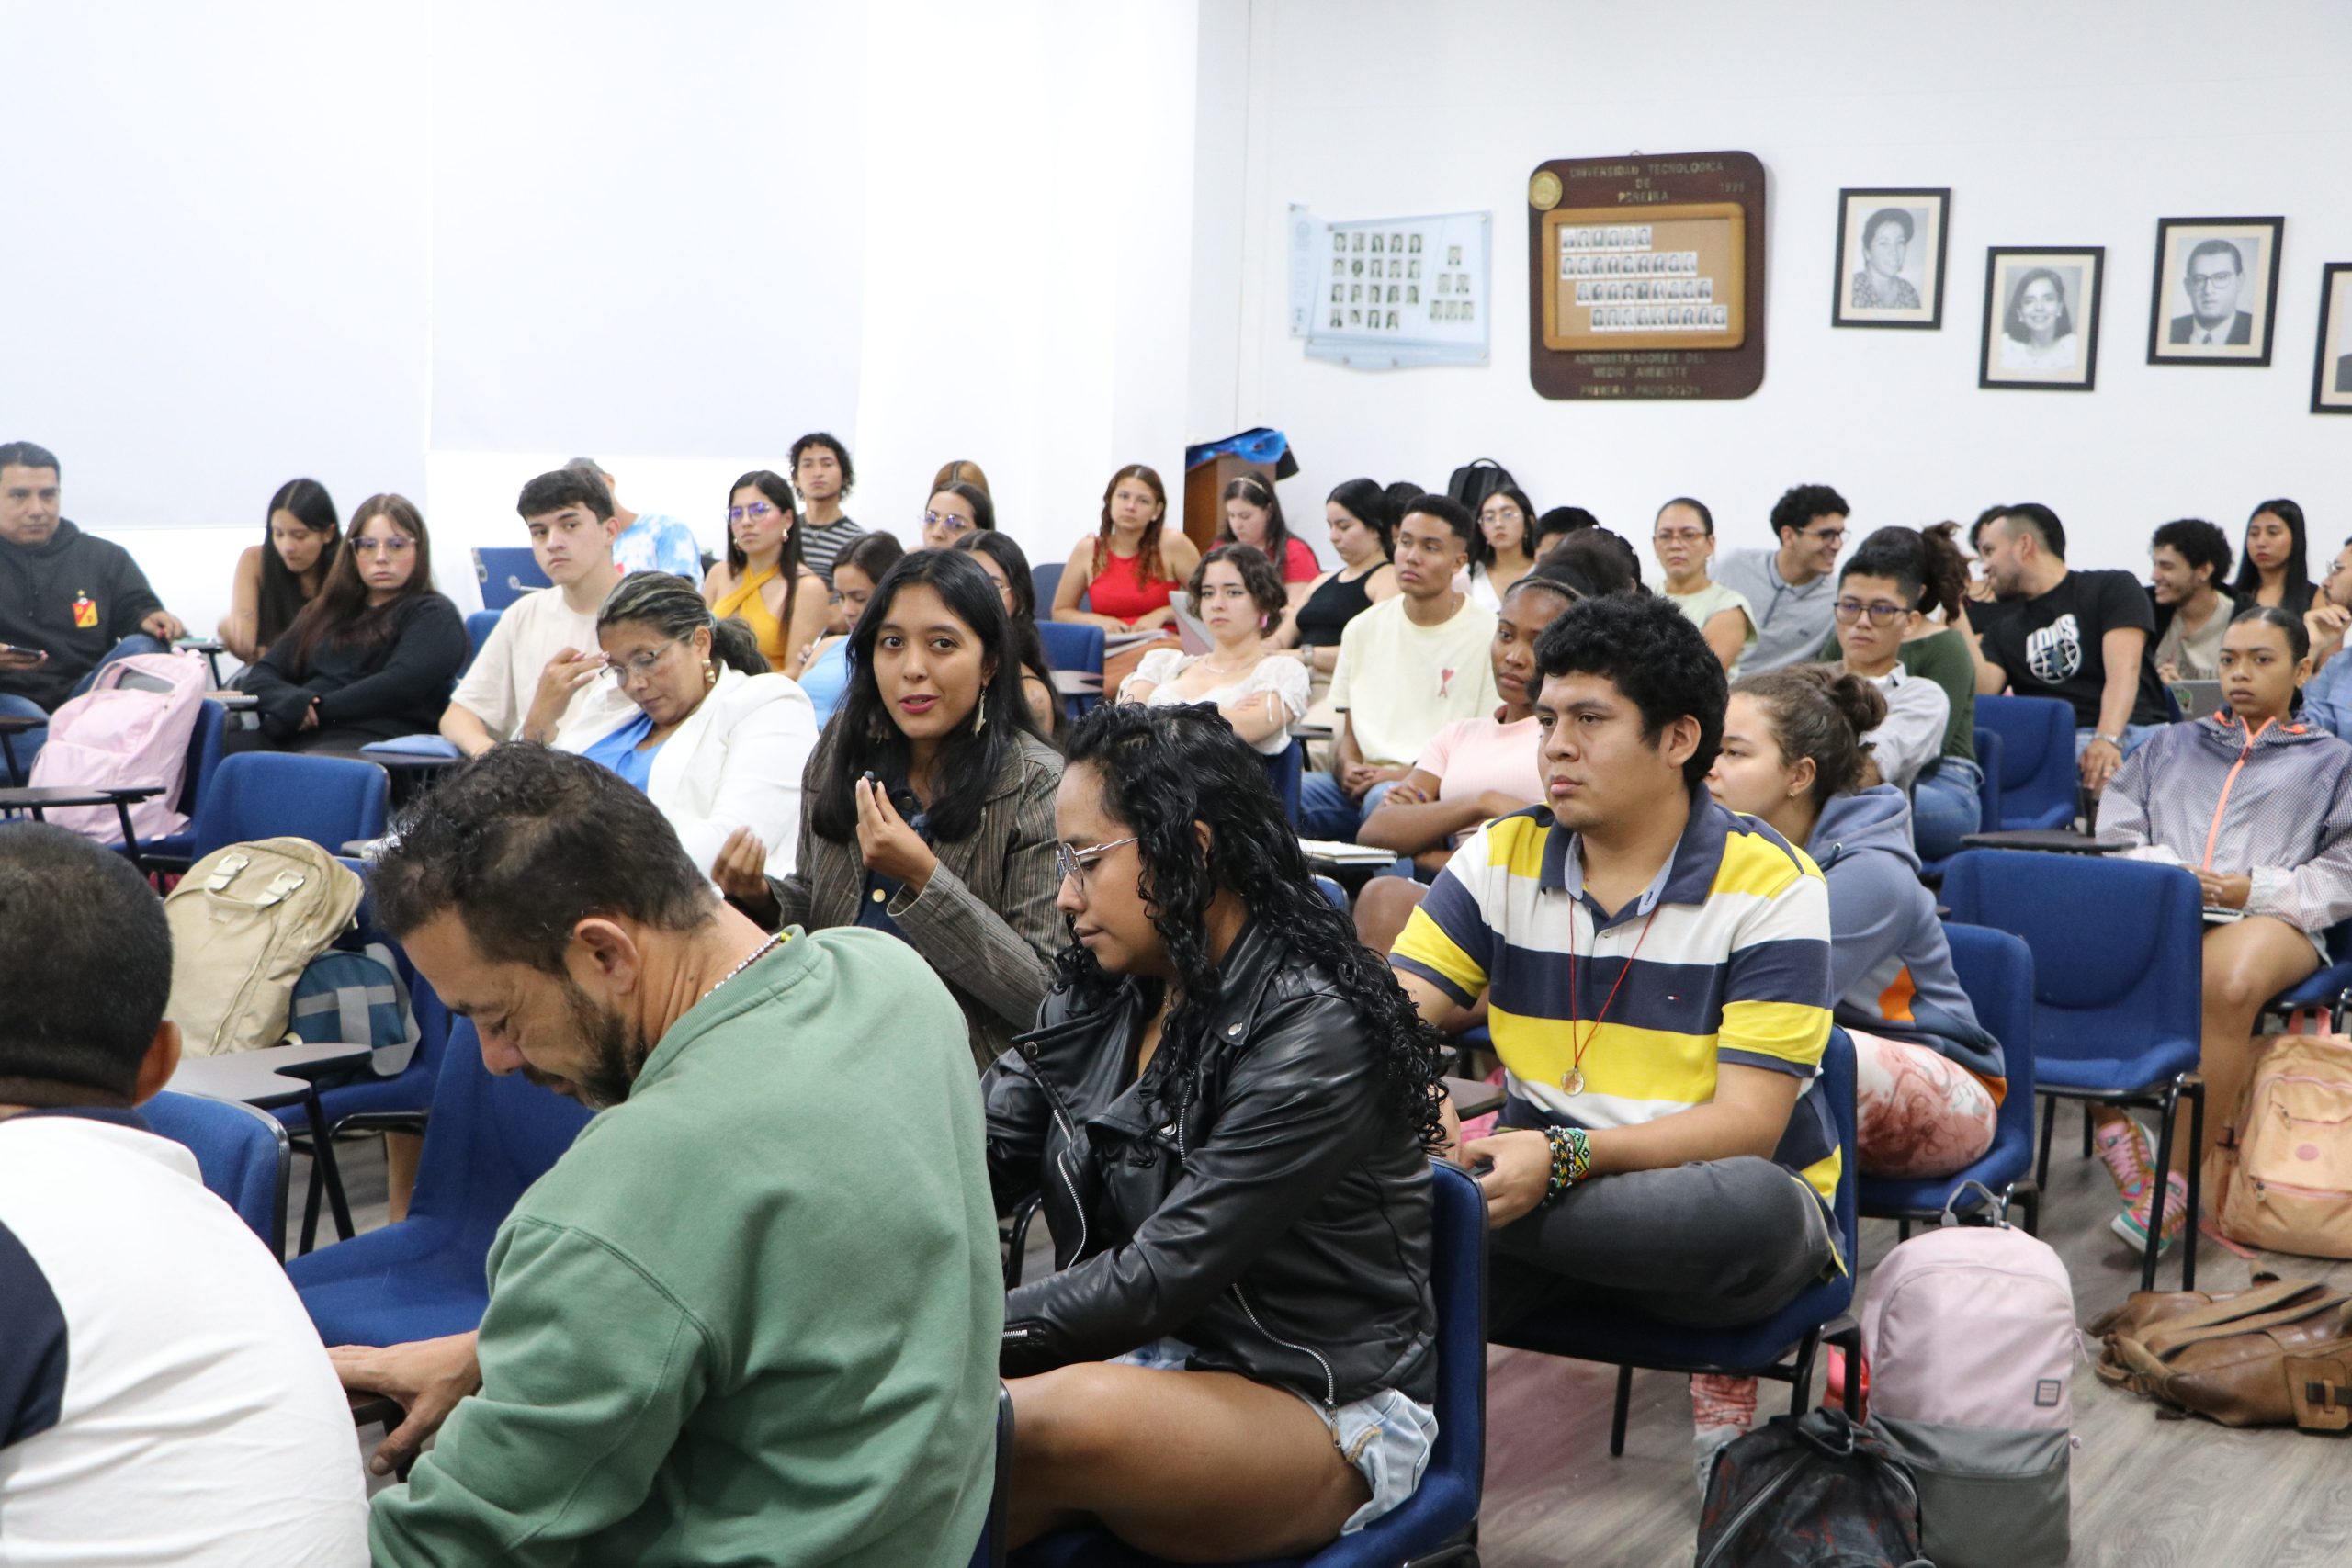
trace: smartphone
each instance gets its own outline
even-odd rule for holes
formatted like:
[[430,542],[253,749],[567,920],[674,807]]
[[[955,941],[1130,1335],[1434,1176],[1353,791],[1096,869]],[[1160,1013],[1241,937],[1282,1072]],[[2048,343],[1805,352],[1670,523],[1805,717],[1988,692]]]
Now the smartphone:
[[37,662],[45,661],[48,656],[46,650],[4,643],[0,643],[0,657],[17,656],[29,659]]

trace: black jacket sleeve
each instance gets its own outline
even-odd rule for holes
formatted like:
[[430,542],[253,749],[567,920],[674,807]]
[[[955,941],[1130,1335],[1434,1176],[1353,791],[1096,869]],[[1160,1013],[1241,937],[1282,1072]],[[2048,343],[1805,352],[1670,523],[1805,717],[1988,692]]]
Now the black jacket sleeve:
[[239,687],[255,699],[257,715],[265,734],[274,740],[285,740],[299,731],[304,715],[315,694],[311,688],[295,681],[286,668],[276,661],[288,641],[283,637],[239,676]]
[[403,615],[393,635],[389,654],[379,669],[321,697],[321,726],[398,716],[446,705],[452,684],[469,652],[469,642],[454,604],[440,594],[421,595]]
[[108,635],[116,640],[141,632],[143,620],[164,607],[153,590],[138,564],[128,551],[116,547],[112,591],[110,595]]

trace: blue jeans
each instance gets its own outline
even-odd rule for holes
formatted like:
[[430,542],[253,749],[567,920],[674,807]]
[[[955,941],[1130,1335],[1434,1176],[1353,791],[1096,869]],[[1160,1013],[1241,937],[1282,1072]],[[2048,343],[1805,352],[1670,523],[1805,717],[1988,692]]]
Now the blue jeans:
[[[106,665],[130,655],[170,653],[170,645],[143,634],[134,634],[124,638],[108,650],[73,688],[67,700],[89,692],[98,673]],[[9,782],[17,785],[28,782],[34,761],[47,739],[49,726],[45,723],[8,738],[8,748],[15,757],[20,773]],[[0,694],[0,716],[21,716],[46,720],[50,714],[29,699],[11,694]],[[8,773],[4,761],[0,761],[0,775]]]
[[1913,795],[1915,845],[1923,861],[1942,860],[1962,851],[1962,836],[2000,824],[1983,824],[1980,793],[1984,776],[1978,763],[1965,758],[1945,757],[1915,782]]
[[1395,780],[1373,785],[1359,801],[1350,799],[1332,774],[1308,771],[1302,778],[1301,801],[1302,836],[1312,839],[1353,843],[1360,826],[1394,786]]

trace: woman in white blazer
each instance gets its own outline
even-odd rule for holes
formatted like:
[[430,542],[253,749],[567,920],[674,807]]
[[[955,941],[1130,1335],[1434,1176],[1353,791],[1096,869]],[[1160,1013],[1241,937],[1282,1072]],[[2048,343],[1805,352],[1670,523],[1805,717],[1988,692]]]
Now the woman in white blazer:
[[668,818],[690,858],[707,872],[736,829],[748,828],[774,849],[766,862],[770,875],[789,875],[799,834],[800,779],[819,735],[813,705],[795,681],[769,671],[754,634],[741,619],[717,620],[691,582],[664,572],[630,573],[606,600],[597,617],[597,634],[606,665],[597,679],[615,679],[638,711],[621,723],[560,734],[555,744],[605,765],[641,789]]

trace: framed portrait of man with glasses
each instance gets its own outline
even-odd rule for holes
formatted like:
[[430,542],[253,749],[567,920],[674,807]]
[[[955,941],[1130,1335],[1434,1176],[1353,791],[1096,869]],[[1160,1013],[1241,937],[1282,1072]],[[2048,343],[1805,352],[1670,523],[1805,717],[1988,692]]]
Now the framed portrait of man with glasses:
[[2148,363],[2267,366],[2271,362],[2275,305],[2284,217],[2159,219],[2149,336]]

